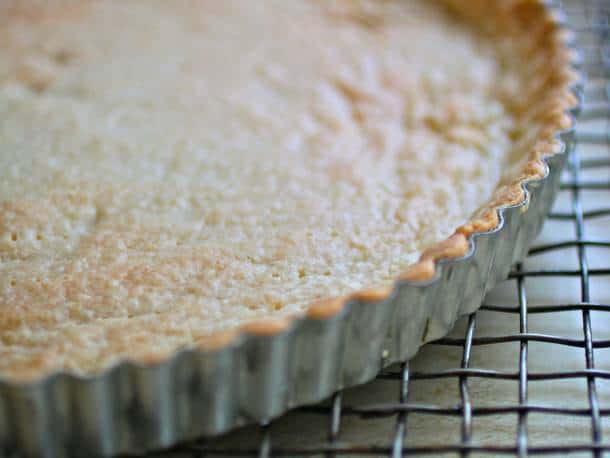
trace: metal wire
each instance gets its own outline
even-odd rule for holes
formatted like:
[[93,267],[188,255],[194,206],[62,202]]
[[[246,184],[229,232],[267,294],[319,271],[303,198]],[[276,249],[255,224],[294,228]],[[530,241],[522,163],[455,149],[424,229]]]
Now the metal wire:
[[[328,418],[328,433],[325,440],[302,446],[273,446],[270,425],[261,426],[258,447],[219,447],[199,441],[179,447],[178,452],[196,456],[327,456],[365,455],[399,457],[405,455],[454,455],[466,457],[472,454],[526,456],[530,455],[584,453],[597,458],[610,451],[610,446],[602,438],[602,418],[610,417],[610,408],[602,408],[598,394],[598,381],[610,379],[610,370],[595,367],[595,350],[610,347],[610,340],[596,339],[592,330],[593,312],[610,313],[610,304],[591,302],[591,277],[610,275],[610,261],[607,267],[589,268],[588,248],[610,248],[610,240],[593,240],[586,237],[587,221],[610,216],[610,207],[585,210],[586,196],[583,191],[607,191],[610,203],[610,180],[582,180],[581,171],[588,170],[610,169],[610,157],[581,160],[579,146],[607,147],[610,152],[610,128],[603,134],[580,130],[577,135],[577,146],[569,159],[568,168],[569,179],[562,183],[561,191],[570,195],[571,207],[570,212],[554,212],[548,217],[552,220],[573,222],[575,235],[573,239],[532,247],[528,256],[575,248],[578,259],[578,268],[526,269],[521,265],[516,266],[510,276],[517,288],[517,304],[483,305],[483,312],[518,317],[519,333],[475,337],[479,312],[470,315],[463,338],[445,338],[430,344],[462,348],[461,363],[454,368],[425,372],[411,372],[408,362],[380,374],[378,379],[398,382],[397,402],[362,405],[345,405],[343,392],[336,393],[329,403],[298,409],[303,412]],[[582,111],[582,120],[610,120],[610,1],[590,0],[581,2],[565,0],[559,3],[568,18],[577,17],[587,25],[575,27],[577,34],[588,37],[590,44],[583,53],[584,66],[590,78],[601,79],[603,84],[589,89],[597,98]],[[574,441],[543,446],[531,445],[528,433],[528,416],[532,413],[586,418],[590,420],[591,432],[588,440],[581,437]],[[411,414],[459,418],[461,423],[459,442],[442,445],[409,445],[409,420]],[[580,380],[586,382],[587,407],[570,407],[538,404],[528,401],[529,382],[548,383],[555,380]],[[581,370],[530,371],[528,367],[529,345],[533,342],[544,342],[554,345],[581,349],[586,366]],[[571,303],[528,306],[527,283],[545,277],[577,277],[580,282],[580,302]],[[349,416],[366,420],[387,417],[395,417],[392,439],[388,446],[342,442],[340,438],[343,419]],[[516,414],[517,424],[514,445],[486,445],[473,442],[473,419],[477,417]],[[410,403],[411,381],[455,378],[460,389],[455,407]],[[518,398],[516,403],[486,406],[472,405],[469,384],[471,379],[513,380],[518,382]],[[574,310],[581,315],[583,336],[562,336],[531,332],[528,328],[528,316],[533,315],[546,315]],[[517,371],[472,367],[472,347],[519,342]]]

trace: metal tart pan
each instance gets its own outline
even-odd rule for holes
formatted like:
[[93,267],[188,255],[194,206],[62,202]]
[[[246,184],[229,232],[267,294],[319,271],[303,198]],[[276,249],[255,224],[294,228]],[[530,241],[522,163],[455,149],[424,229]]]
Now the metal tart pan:
[[[424,283],[397,281],[390,295],[382,300],[351,299],[339,313],[324,319],[296,318],[286,330],[272,335],[244,333],[226,346],[211,351],[183,350],[164,362],[150,365],[123,362],[97,375],[85,377],[59,372],[28,384],[0,380],[0,453],[7,455],[58,457],[69,456],[103,456],[168,447],[178,442],[205,435],[216,435],[248,423],[269,421],[293,407],[320,401],[340,389],[370,381],[386,365],[411,358],[423,344],[446,335],[460,316],[474,312],[479,307],[486,292],[508,275],[512,265],[524,258],[529,244],[539,232],[556,194],[562,169],[574,140],[574,128],[555,134],[562,144],[562,151],[544,158],[547,170],[546,177],[523,183],[526,197],[521,204],[499,209],[500,223],[494,231],[474,234],[470,239],[470,252],[462,258],[440,261],[433,279]],[[582,93],[581,84],[575,84],[572,89],[580,101]],[[573,118],[579,110],[577,106],[569,112]]]

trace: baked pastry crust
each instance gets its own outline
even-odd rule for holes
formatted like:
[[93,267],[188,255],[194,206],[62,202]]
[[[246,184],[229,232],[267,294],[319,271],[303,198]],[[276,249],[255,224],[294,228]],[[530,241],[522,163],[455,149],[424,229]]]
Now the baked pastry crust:
[[[524,123],[541,121],[540,130],[525,138],[522,147],[527,152],[523,165],[509,181],[496,189],[492,199],[479,209],[467,223],[457,228],[454,234],[424,251],[418,261],[410,266],[399,276],[398,280],[420,283],[426,282],[434,278],[438,262],[444,260],[458,259],[466,256],[471,249],[469,239],[475,234],[493,231],[500,223],[498,213],[499,209],[517,205],[525,200],[524,184],[530,181],[544,178],[548,172],[542,158],[561,152],[561,145],[556,139],[557,132],[571,128],[573,121],[566,111],[579,103],[571,89],[580,77],[571,67],[577,56],[566,44],[570,38],[570,32],[562,28],[555,12],[549,11],[541,0],[475,0],[468,2],[456,0],[443,1],[458,14],[478,23],[484,23],[487,34],[508,36],[514,45],[521,48],[536,61],[531,69],[532,77],[530,86],[523,89],[525,103],[520,108],[524,114]],[[326,299],[310,305],[306,317],[317,319],[326,319],[341,312],[350,300],[378,301],[387,298],[392,287],[358,291],[346,296]],[[283,317],[279,319],[270,319],[241,326],[239,330],[215,333],[201,343],[206,348],[222,346],[242,332],[264,335],[274,335],[283,331],[292,323],[290,318]],[[531,99],[539,103],[531,105]]]
[[[514,174],[497,188],[492,199],[478,211],[469,222],[459,227],[451,237],[425,250],[418,262],[412,265],[400,276],[400,280],[415,282],[426,282],[433,278],[439,261],[445,259],[457,259],[466,255],[471,249],[470,238],[474,233],[489,232],[499,225],[497,209],[519,204],[525,199],[523,184],[528,181],[543,178],[547,172],[542,157],[557,152],[559,145],[554,138],[557,131],[569,128],[572,122],[564,111],[576,103],[569,87],[577,78],[570,68],[572,56],[565,46],[564,32],[557,26],[556,18],[549,14],[542,4],[536,1],[514,0],[492,2],[480,1],[467,3],[447,1],[448,6],[457,8],[458,12],[478,24],[485,23],[489,34],[510,38],[513,45],[519,47],[525,55],[532,56],[531,85],[522,89],[524,96],[522,101],[515,101],[515,110],[522,113],[523,128],[526,132],[518,149],[524,154]],[[198,340],[197,345],[204,349],[218,348],[226,345],[242,333],[273,335],[280,333],[290,325],[293,319],[290,315],[263,320],[208,335]],[[305,314],[310,318],[325,319],[340,312],[351,299],[381,300],[390,294],[391,288],[386,288],[357,292],[352,295],[326,299],[311,305]],[[140,361],[153,362],[165,359],[166,354],[151,354]],[[529,126],[537,124],[539,128],[528,132]],[[539,101],[531,106],[531,100]]]

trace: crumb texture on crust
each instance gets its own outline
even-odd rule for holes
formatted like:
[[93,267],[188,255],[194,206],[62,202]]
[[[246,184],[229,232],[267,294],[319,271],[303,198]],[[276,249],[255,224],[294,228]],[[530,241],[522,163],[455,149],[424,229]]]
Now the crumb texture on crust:
[[83,374],[98,371],[123,358],[154,362],[182,347],[205,341],[211,333],[267,316],[302,313],[310,304],[365,288],[388,285],[423,254],[423,261],[405,275],[418,279],[434,271],[430,260],[444,253],[428,249],[460,229],[460,248],[469,234],[497,224],[492,207],[521,199],[519,181],[544,174],[539,155],[550,151],[551,136],[571,100],[566,92],[558,34],[535,1],[472,1],[462,14],[483,27],[471,27],[450,9],[465,2],[445,0],[443,6],[424,0],[348,1],[292,0],[236,1],[7,1],[0,6],[0,357],[0,376],[30,378],[59,368]]

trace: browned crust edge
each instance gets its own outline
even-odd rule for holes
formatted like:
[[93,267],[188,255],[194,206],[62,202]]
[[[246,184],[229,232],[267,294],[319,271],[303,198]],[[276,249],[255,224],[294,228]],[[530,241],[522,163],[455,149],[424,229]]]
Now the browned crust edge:
[[[526,199],[524,184],[530,181],[543,179],[547,174],[547,166],[542,158],[562,152],[562,145],[555,139],[556,133],[572,128],[572,120],[567,111],[579,103],[571,88],[579,79],[579,75],[572,69],[576,58],[575,53],[566,45],[571,39],[571,33],[563,28],[557,16],[545,6],[544,0],[440,0],[450,8],[457,11],[468,20],[474,20],[483,24],[482,29],[492,29],[496,33],[527,37],[523,52],[540,59],[528,71],[532,72],[531,84],[524,88],[524,106],[516,108],[521,111],[525,125],[537,120],[540,127],[538,131],[519,140],[519,147],[528,152],[523,153],[524,164],[511,180],[499,186],[490,200],[477,211],[469,221],[456,229],[453,235],[425,250],[418,261],[407,268],[396,280],[423,286],[435,278],[438,262],[462,258],[469,254],[471,247],[470,239],[473,235],[489,232],[498,228],[500,223],[499,209],[524,204]],[[295,324],[300,315],[291,315],[270,317],[213,333],[200,339],[187,348],[207,352],[217,351],[238,344],[241,338],[249,335],[271,338],[286,331]],[[320,320],[329,319],[343,312],[351,301],[379,302],[388,299],[394,291],[394,286],[356,291],[348,295],[320,300],[311,304],[304,315],[305,319]],[[142,358],[121,360],[115,365],[85,374],[84,377],[97,376],[120,364],[126,363],[142,366],[162,364],[185,349],[180,348],[169,354],[152,354]],[[54,373],[28,373],[11,380],[18,383],[29,383],[41,380]],[[532,97],[541,102],[534,106],[526,104]]]

